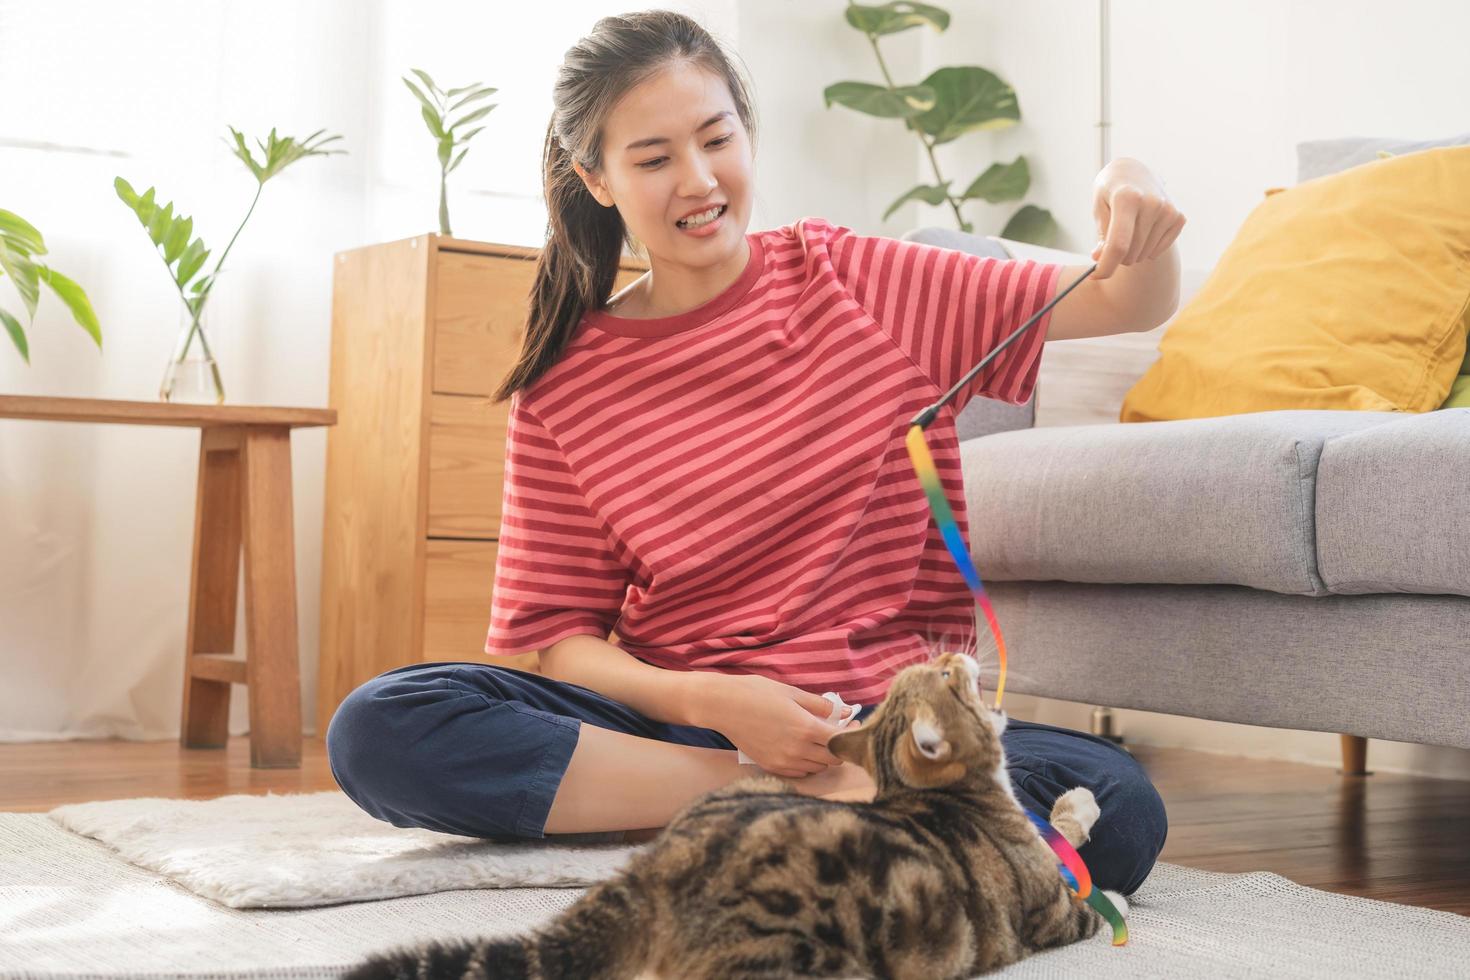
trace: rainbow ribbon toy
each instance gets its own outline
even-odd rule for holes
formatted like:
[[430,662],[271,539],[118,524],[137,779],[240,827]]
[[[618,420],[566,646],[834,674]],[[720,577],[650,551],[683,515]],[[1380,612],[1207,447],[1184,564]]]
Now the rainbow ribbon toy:
[[1086,866],[1074,848],[1048,821],[1030,810],[1025,810],[1026,814],[1058,857],[1062,876],[1076,896],[1090,905],[1110,923],[1113,932],[1112,945],[1119,946],[1126,944],[1128,937],[1127,924],[1115,906],[1100,889],[1094,889]]
[[[1041,319],[1053,306],[1085,280],[1098,267],[1094,263],[1082,276],[1068,286],[991,351],[938,401],[916,415],[906,436],[906,445],[915,470],[948,550],[973,594],[996,642],[999,662],[999,673],[995,709],[1000,710],[1006,680],[1007,658],[1005,642],[992,606],[955,521],[923,433],[945,404],[1011,343]],[[1114,946],[1127,943],[1127,925],[1114,905],[1100,890],[1092,888],[1090,874],[1077,852],[1047,820],[1028,810],[1024,810],[1059,858],[1061,874],[1076,896],[1091,905],[1112,924]]]

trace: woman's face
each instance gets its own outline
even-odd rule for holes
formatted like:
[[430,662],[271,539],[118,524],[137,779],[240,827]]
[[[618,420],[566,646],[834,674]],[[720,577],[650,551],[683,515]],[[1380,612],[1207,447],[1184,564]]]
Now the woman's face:
[[[601,173],[590,174],[577,165],[577,171],[600,204],[617,207],[627,227],[653,256],[694,267],[717,264],[740,249],[749,220],[753,162],[747,134],[724,81],[696,67],[680,63],[631,90],[613,108],[603,130],[603,165]],[[678,222],[692,211],[703,211],[717,204],[724,207],[719,219],[701,229],[683,230]]]

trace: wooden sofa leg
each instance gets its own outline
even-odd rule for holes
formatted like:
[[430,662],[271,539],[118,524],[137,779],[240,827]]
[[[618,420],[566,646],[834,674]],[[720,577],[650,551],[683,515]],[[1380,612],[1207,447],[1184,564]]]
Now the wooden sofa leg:
[[1371,774],[1366,768],[1367,738],[1360,736],[1340,734],[1342,762],[1341,774],[1352,776],[1365,776]]

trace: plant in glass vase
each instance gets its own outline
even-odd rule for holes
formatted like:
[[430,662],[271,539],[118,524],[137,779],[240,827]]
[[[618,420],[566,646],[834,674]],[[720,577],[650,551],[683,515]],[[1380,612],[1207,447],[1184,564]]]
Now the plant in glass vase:
[[[439,164],[441,168],[439,210],[440,235],[452,236],[447,200],[447,175],[458,167],[468,150],[466,143],[485,126],[457,133],[458,128],[477,121],[487,115],[498,103],[479,107],[462,115],[450,124],[449,115],[499,90],[477,83],[442,91],[425,71],[411,68],[434,98],[429,97],[406,76],[401,79],[421,104],[421,114],[429,131],[436,141]],[[457,155],[454,150],[461,147]]]
[[[173,201],[161,207],[154,201],[155,189],[151,187],[140,196],[121,175],[113,182],[119,198],[133,210],[162,256],[182,300],[181,331],[160,387],[160,400],[223,403],[225,395],[219,366],[211,351],[204,321],[206,304],[228,254],[254,209],[266,182],[297,160],[309,156],[347,152],[320,148],[342,136],[335,135],[320,139],[322,129],[300,141],[292,137],[278,137],[273,127],[266,142],[256,140],[264,159],[257,163],[241,132],[229,127],[235,141],[231,152],[245,163],[257,181],[257,191],[238,228],[208,274],[196,279],[211,254],[198,236],[191,241],[193,218],[174,213]],[[191,357],[196,337],[199,349]]]

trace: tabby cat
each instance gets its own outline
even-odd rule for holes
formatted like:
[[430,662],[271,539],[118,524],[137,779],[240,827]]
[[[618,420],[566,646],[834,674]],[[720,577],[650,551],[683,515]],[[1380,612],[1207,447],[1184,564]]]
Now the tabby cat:
[[[709,980],[790,977],[966,978],[1001,968],[1033,952],[1091,937],[1105,921],[1090,906],[1072,897],[1059,873],[1056,857],[1021,809],[1010,786],[1000,737],[1007,719],[981,702],[978,664],[967,654],[945,653],[929,663],[907,667],[895,678],[885,699],[864,726],[839,732],[828,743],[834,755],[867,768],[878,789],[873,802],[840,802],[796,794],[782,779],[766,774],[745,778],[693,801],[615,877],[597,884],[552,922],[524,937],[457,942],[377,955],[350,973],[349,980],[391,978],[519,978]],[[1075,788],[1056,801],[1049,820],[1074,847],[1083,844],[1100,812],[1089,789]],[[1108,893],[1121,912],[1127,907],[1122,897]]]

